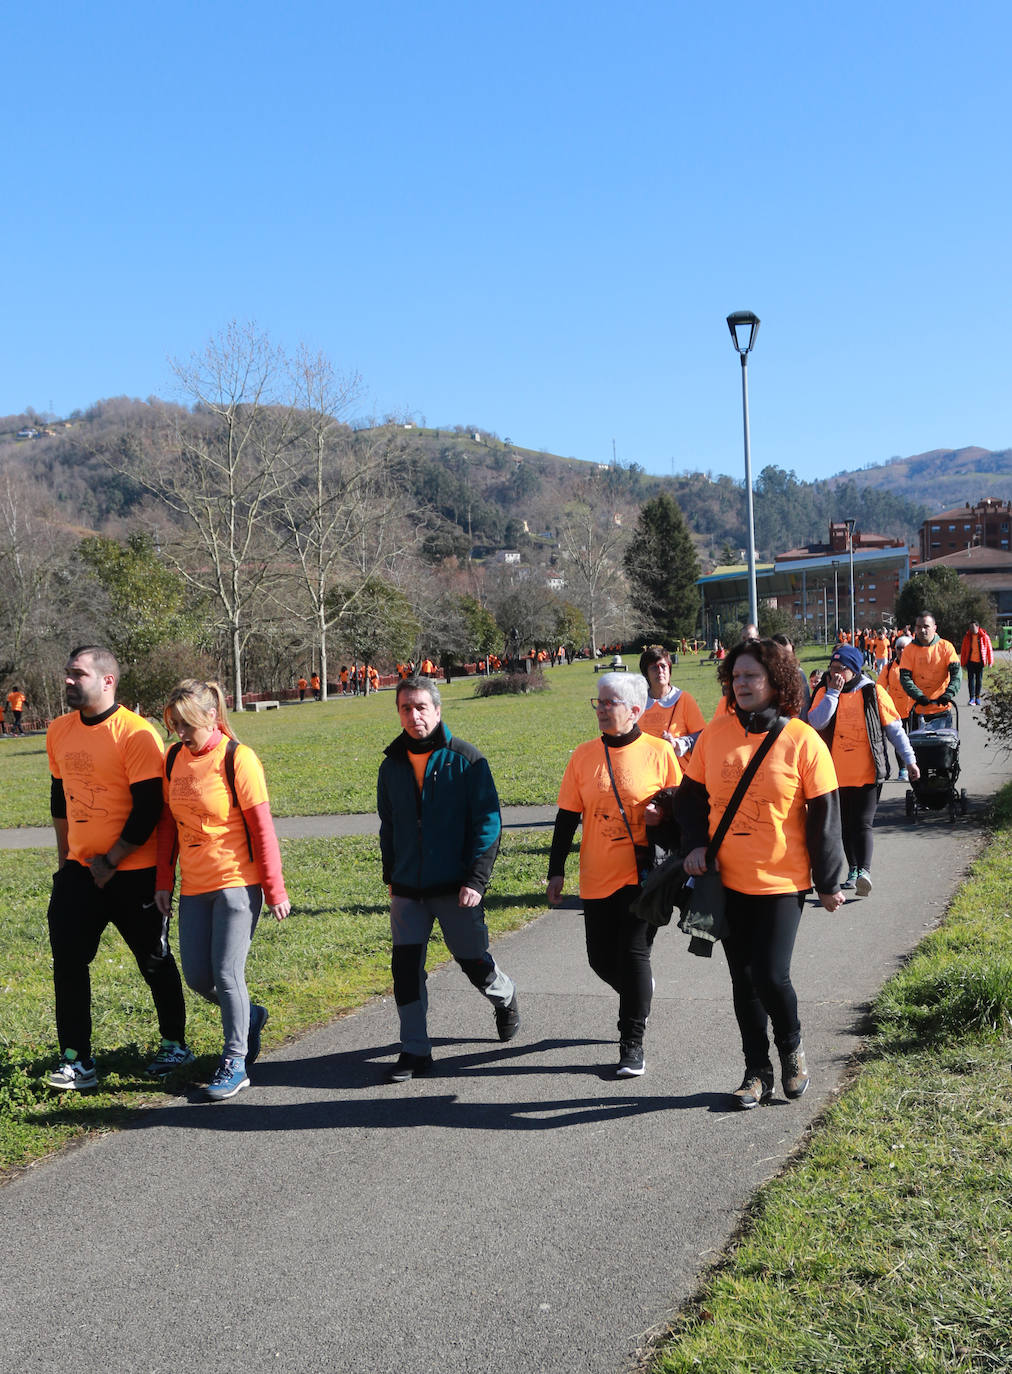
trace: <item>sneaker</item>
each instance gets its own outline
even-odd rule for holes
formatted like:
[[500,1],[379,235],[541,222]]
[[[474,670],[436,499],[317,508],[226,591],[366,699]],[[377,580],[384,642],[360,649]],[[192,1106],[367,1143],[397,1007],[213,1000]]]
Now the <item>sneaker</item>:
[[858,868],[851,868],[848,873],[846,880],[841,885],[841,890],[849,890],[854,889],[858,873]]
[[759,1071],[747,1068],[742,1083],[733,1095],[742,1109],[751,1109],[771,1099],[773,1090],[773,1075],[772,1066],[768,1065]]
[[433,1059],[431,1054],[422,1056],[402,1051],[396,1063],[389,1071],[387,1075],[387,1083],[401,1083],[416,1077],[427,1075],[433,1069]]
[[145,1071],[147,1076],[158,1078],[165,1077],[177,1069],[194,1062],[195,1056],[191,1049],[176,1042],[163,1039],[159,1050],[155,1058],[147,1067]]
[[860,897],[865,897],[870,895],[873,886],[871,876],[868,870],[863,868],[858,870],[855,883],[856,895]]
[[513,995],[509,1003],[504,1006],[495,1006],[494,1011],[494,1018],[499,1039],[502,1043],[511,1040],[518,1032],[521,1022],[516,991]]
[[50,1086],[60,1091],[69,1090],[83,1090],[97,1087],[97,1073],[94,1061],[90,1061],[86,1064],[75,1057],[63,1059],[56,1069],[51,1072],[45,1082]]
[[782,1081],[784,1093],[790,1099],[798,1099],[807,1089],[810,1082],[803,1045],[799,1044],[796,1050],[781,1057]]
[[247,1067],[254,1063],[259,1056],[261,1049],[261,1038],[262,1032],[269,1018],[269,1012],[263,1005],[252,1003],[250,1009],[250,1019],[247,1044],[247,1052],[245,1062]]
[[907,767],[903,767],[898,771],[897,780],[900,782],[908,782],[909,780]]
[[645,1071],[645,1063],[643,1047],[641,1042],[624,1041],[620,1043],[620,1058],[616,1073],[616,1077],[625,1077],[642,1076]]
[[212,1101],[223,1101],[236,1095],[243,1089],[249,1086],[250,1081],[246,1075],[244,1059],[235,1058],[224,1058],[215,1073],[211,1081],[204,1089],[205,1096]]

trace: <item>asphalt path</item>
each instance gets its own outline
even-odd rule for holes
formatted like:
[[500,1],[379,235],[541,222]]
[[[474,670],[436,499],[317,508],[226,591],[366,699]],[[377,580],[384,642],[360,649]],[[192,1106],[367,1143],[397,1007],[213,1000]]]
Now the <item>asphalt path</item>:
[[[0,1328],[0,1368],[21,1371],[212,1371],[241,1369],[431,1373],[626,1371],[652,1331],[672,1315],[725,1247],[757,1186],[780,1169],[844,1079],[871,997],[944,910],[981,844],[987,801],[1012,771],[964,709],[962,764],[970,811],[951,825],[944,811],[913,825],[904,817],[903,784],[887,782],[877,821],[873,894],[832,916],[809,905],[793,962],[813,1086],[803,1098],[744,1113],[728,1104],[742,1069],[724,959],[688,956],[686,938],[670,928],[659,933],[655,949],[656,994],[647,1037],[647,1074],[639,1080],[614,1079],[616,998],[587,970],[577,900],[496,943],[496,958],[517,980],[524,1022],[516,1041],[500,1046],[489,1009],[454,966],[435,971],[428,986],[438,1074],[397,1087],[381,1081],[397,1049],[394,1002],[384,997],[263,1057],[252,1071],[254,1086],[228,1104],[179,1099],[141,1114],[135,1127],[91,1141],[34,1167],[0,1190],[4,1288]],[[549,824],[551,808],[532,816],[509,814],[507,823]]]

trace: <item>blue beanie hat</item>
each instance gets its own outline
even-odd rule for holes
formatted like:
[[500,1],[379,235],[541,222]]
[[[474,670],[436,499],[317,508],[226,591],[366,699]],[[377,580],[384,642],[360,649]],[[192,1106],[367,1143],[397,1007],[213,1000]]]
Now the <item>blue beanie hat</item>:
[[833,651],[830,662],[838,661],[858,675],[863,671],[864,662],[862,653],[855,646],[843,644],[836,647]]

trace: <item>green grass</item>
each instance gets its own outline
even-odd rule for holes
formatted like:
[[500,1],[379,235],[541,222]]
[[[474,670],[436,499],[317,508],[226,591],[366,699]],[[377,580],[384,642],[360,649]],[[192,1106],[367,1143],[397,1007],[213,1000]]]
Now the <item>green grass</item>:
[[[222,1048],[218,1009],[187,992],[188,1039],[198,1056],[198,1064],[163,1087],[142,1076],[158,1038],[149,993],[117,932],[107,930],[92,968],[95,1053],[101,1074],[100,1091],[59,1096],[39,1083],[56,1062],[52,1000],[52,973],[46,919],[53,860],[46,850],[0,851],[0,970],[0,1172],[28,1163],[83,1133],[117,1128],[140,1106],[183,1089],[189,1081],[209,1079]],[[268,1046],[362,1004],[370,997],[389,990],[389,902],[380,878],[378,841],[370,836],[328,840],[293,840],[281,844],[286,878],[294,906],[293,915],[280,925],[268,919],[260,923],[246,970],[252,994],[270,1006],[271,1016],[263,1041]],[[506,832],[486,904],[489,929],[495,934],[523,926],[543,905],[547,836],[533,832]],[[450,957],[436,937],[430,945],[429,966]],[[391,1008],[390,1039],[396,1039],[396,1021]]]
[[874,1007],[875,1027],[848,1091],[824,1117],[805,1152],[783,1175],[759,1192],[738,1242],[674,1326],[651,1368],[658,1374],[767,1372],[781,1374],[943,1374],[1012,1368],[1012,1081],[1009,1064],[1012,1017],[1012,788],[1004,790],[996,834],[952,904],[944,924],[922,942],[903,970],[884,987]]
[[[383,750],[400,730],[392,690],[362,698],[348,698],[241,715],[234,720],[237,734],[257,752],[265,766],[273,813],[280,816],[360,813],[374,811],[376,776]],[[546,671],[549,690],[536,696],[474,698],[474,680],[459,679],[442,689],[444,715],[451,732],[471,741],[487,755],[504,805],[549,805],[555,803],[562,774],[573,748],[596,733],[596,723],[589,702],[598,679],[590,662],[582,662]],[[4,785],[0,793],[0,827],[49,824],[49,777],[43,737],[35,736],[24,739],[0,739]],[[688,658],[676,669],[676,681],[695,695],[707,717],[717,705],[718,693],[714,665]],[[628,654],[625,661],[634,669],[637,657]]]

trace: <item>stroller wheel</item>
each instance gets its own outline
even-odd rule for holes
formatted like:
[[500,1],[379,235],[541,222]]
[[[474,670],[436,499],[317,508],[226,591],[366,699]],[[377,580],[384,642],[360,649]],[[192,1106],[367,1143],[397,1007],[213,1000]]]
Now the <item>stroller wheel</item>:
[[967,795],[965,789],[961,789],[959,796],[959,810],[962,815],[967,815]]
[[913,790],[907,790],[905,796],[905,811],[908,818],[915,816],[915,800]]

